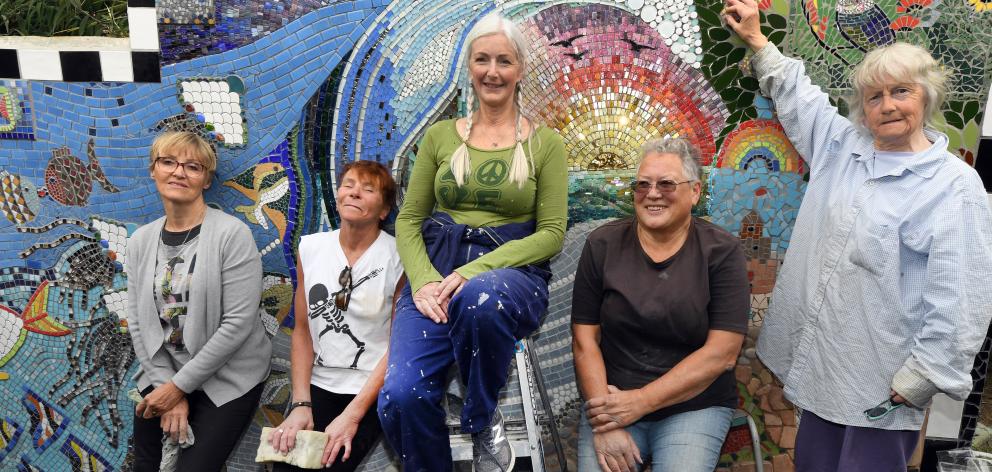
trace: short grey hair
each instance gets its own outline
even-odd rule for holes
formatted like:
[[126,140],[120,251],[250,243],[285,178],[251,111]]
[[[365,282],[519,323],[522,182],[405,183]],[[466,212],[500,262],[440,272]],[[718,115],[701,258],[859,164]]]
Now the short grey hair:
[[686,139],[677,137],[666,137],[648,141],[642,145],[640,158],[638,164],[649,154],[672,154],[676,155],[680,158],[685,178],[691,181],[701,181],[702,170],[700,162],[700,152],[698,148]]
[[933,117],[942,107],[948,91],[949,73],[933,57],[927,50],[919,46],[903,42],[897,42],[870,51],[852,73],[851,77],[852,93],[850,107],[850,121],[865,130],[864,99],[864,89],[878,86],[887,80],[918,84],[923,88],[925,96],[924,114],[926,127],[933,127]]

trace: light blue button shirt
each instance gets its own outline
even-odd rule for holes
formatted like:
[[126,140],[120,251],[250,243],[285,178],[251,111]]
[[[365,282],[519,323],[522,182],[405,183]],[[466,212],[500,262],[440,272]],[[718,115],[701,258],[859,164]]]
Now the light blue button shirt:
[[878,421],[868,421],[862,412],[888,398],[892,388],[916,405],[925,406],[938,390],[960,400],[970,392],[973,359],[985,337],[992,312],[992,212],[981,181],[973,169],[947,151],[947,136],[931,130],[924,130],[933,147],[875,174],[873,137],[837,113],[825,93],[811,83],[800,60],[784,57],[771,43],[753,56],[751,64],[763,93],[773,99],[778,117],[792,142],[811,168],[810,179],[758,342],[758,356],[785,385],[785,396],[799,407],[829,421],[847,425],[894,429],[920,429],[925,414],[922,409],[900,408]]

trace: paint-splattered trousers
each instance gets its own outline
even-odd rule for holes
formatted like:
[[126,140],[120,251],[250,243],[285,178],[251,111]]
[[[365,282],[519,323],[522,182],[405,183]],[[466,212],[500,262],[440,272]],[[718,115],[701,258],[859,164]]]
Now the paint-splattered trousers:
[[[529,266],[525,268],[495,269],[469,279],[448,306],[448,324],[437,324],[420,313],[414,304],[409,286],[405,288],[398,302],[392,328],[387,373],[378,401],[380,420],[386,437],[403,463],[405,472],[440,472],[452,470],[451,453],[442,400],[446,389],[446,375],[453,361],[466,388],[461,423],[462,433],[475,433],[488,426],[497,403],[499,393],[507,381],[516,340],[525,337],[535,330],[548,304],[548,271]],[[449,248],[450,258],[438,263],[439,254],[430,251],[435,267],[447,266],[447,271],[439,270],[443,275],[498,246],[484,243],[491,238],[476,239],[470,235],[457,242],[459,248]],[[429,247],[437,240],[425,230],[425,241]],[[461,225],[452,231],[478,231]],[[452,243],[452,238],[445,238],[446,245]]]

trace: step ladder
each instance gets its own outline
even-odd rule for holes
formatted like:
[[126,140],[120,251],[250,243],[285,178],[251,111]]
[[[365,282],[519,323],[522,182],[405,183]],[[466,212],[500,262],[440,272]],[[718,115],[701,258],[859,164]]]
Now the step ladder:
[[[528,347],[526,340],[518,340],[515,346],[515,355],[511,373],[516,372],[519,391],[519,399],[523,412],[522,418],[517,415],[507,415],[504,409],[505,433],[517,459],[529,456],[533,472],[545,472],[542,438],[542,428],[546,428],[551,437],[562,470],[566,470],[564,455],[550,403],[535,355]],[[471,461],[473,457],[471,435],[459,433],[460,424],[457,415],[453,418],[449,415],[448,421],[452,458],[453,462]],[[500,402],[500,409],[515,406],[515,402],[504,403],[504,400],[516,399],[516,397],[504,395]],[[460,383],[455,379],[453,383],[460,388]],[[508,382],[507,388],[515,387]]]

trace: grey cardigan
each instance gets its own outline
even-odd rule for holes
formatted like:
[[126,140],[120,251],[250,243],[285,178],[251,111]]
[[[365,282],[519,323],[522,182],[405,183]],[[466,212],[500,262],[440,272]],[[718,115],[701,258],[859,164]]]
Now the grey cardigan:
[[188,312],[183,331],[184,342],[192,358],[177,373],[163,345],[164,335],[155,301],[153,288],[157,250],[165,216],[141,227],[130,237],[127,248],[128,313],[127,319],[135,353],[141,367],[138,378],[139,389],[161,385],[171,380],[186,393],[202,389],[216,406],[220,406],[241,396],[268,377],[272,346],[265,332],[259,313],[262,284],[262,268],[260,256],[250,230],[239,220],[221,211],[208,208],[200,230],[196,269],[191,282]]

